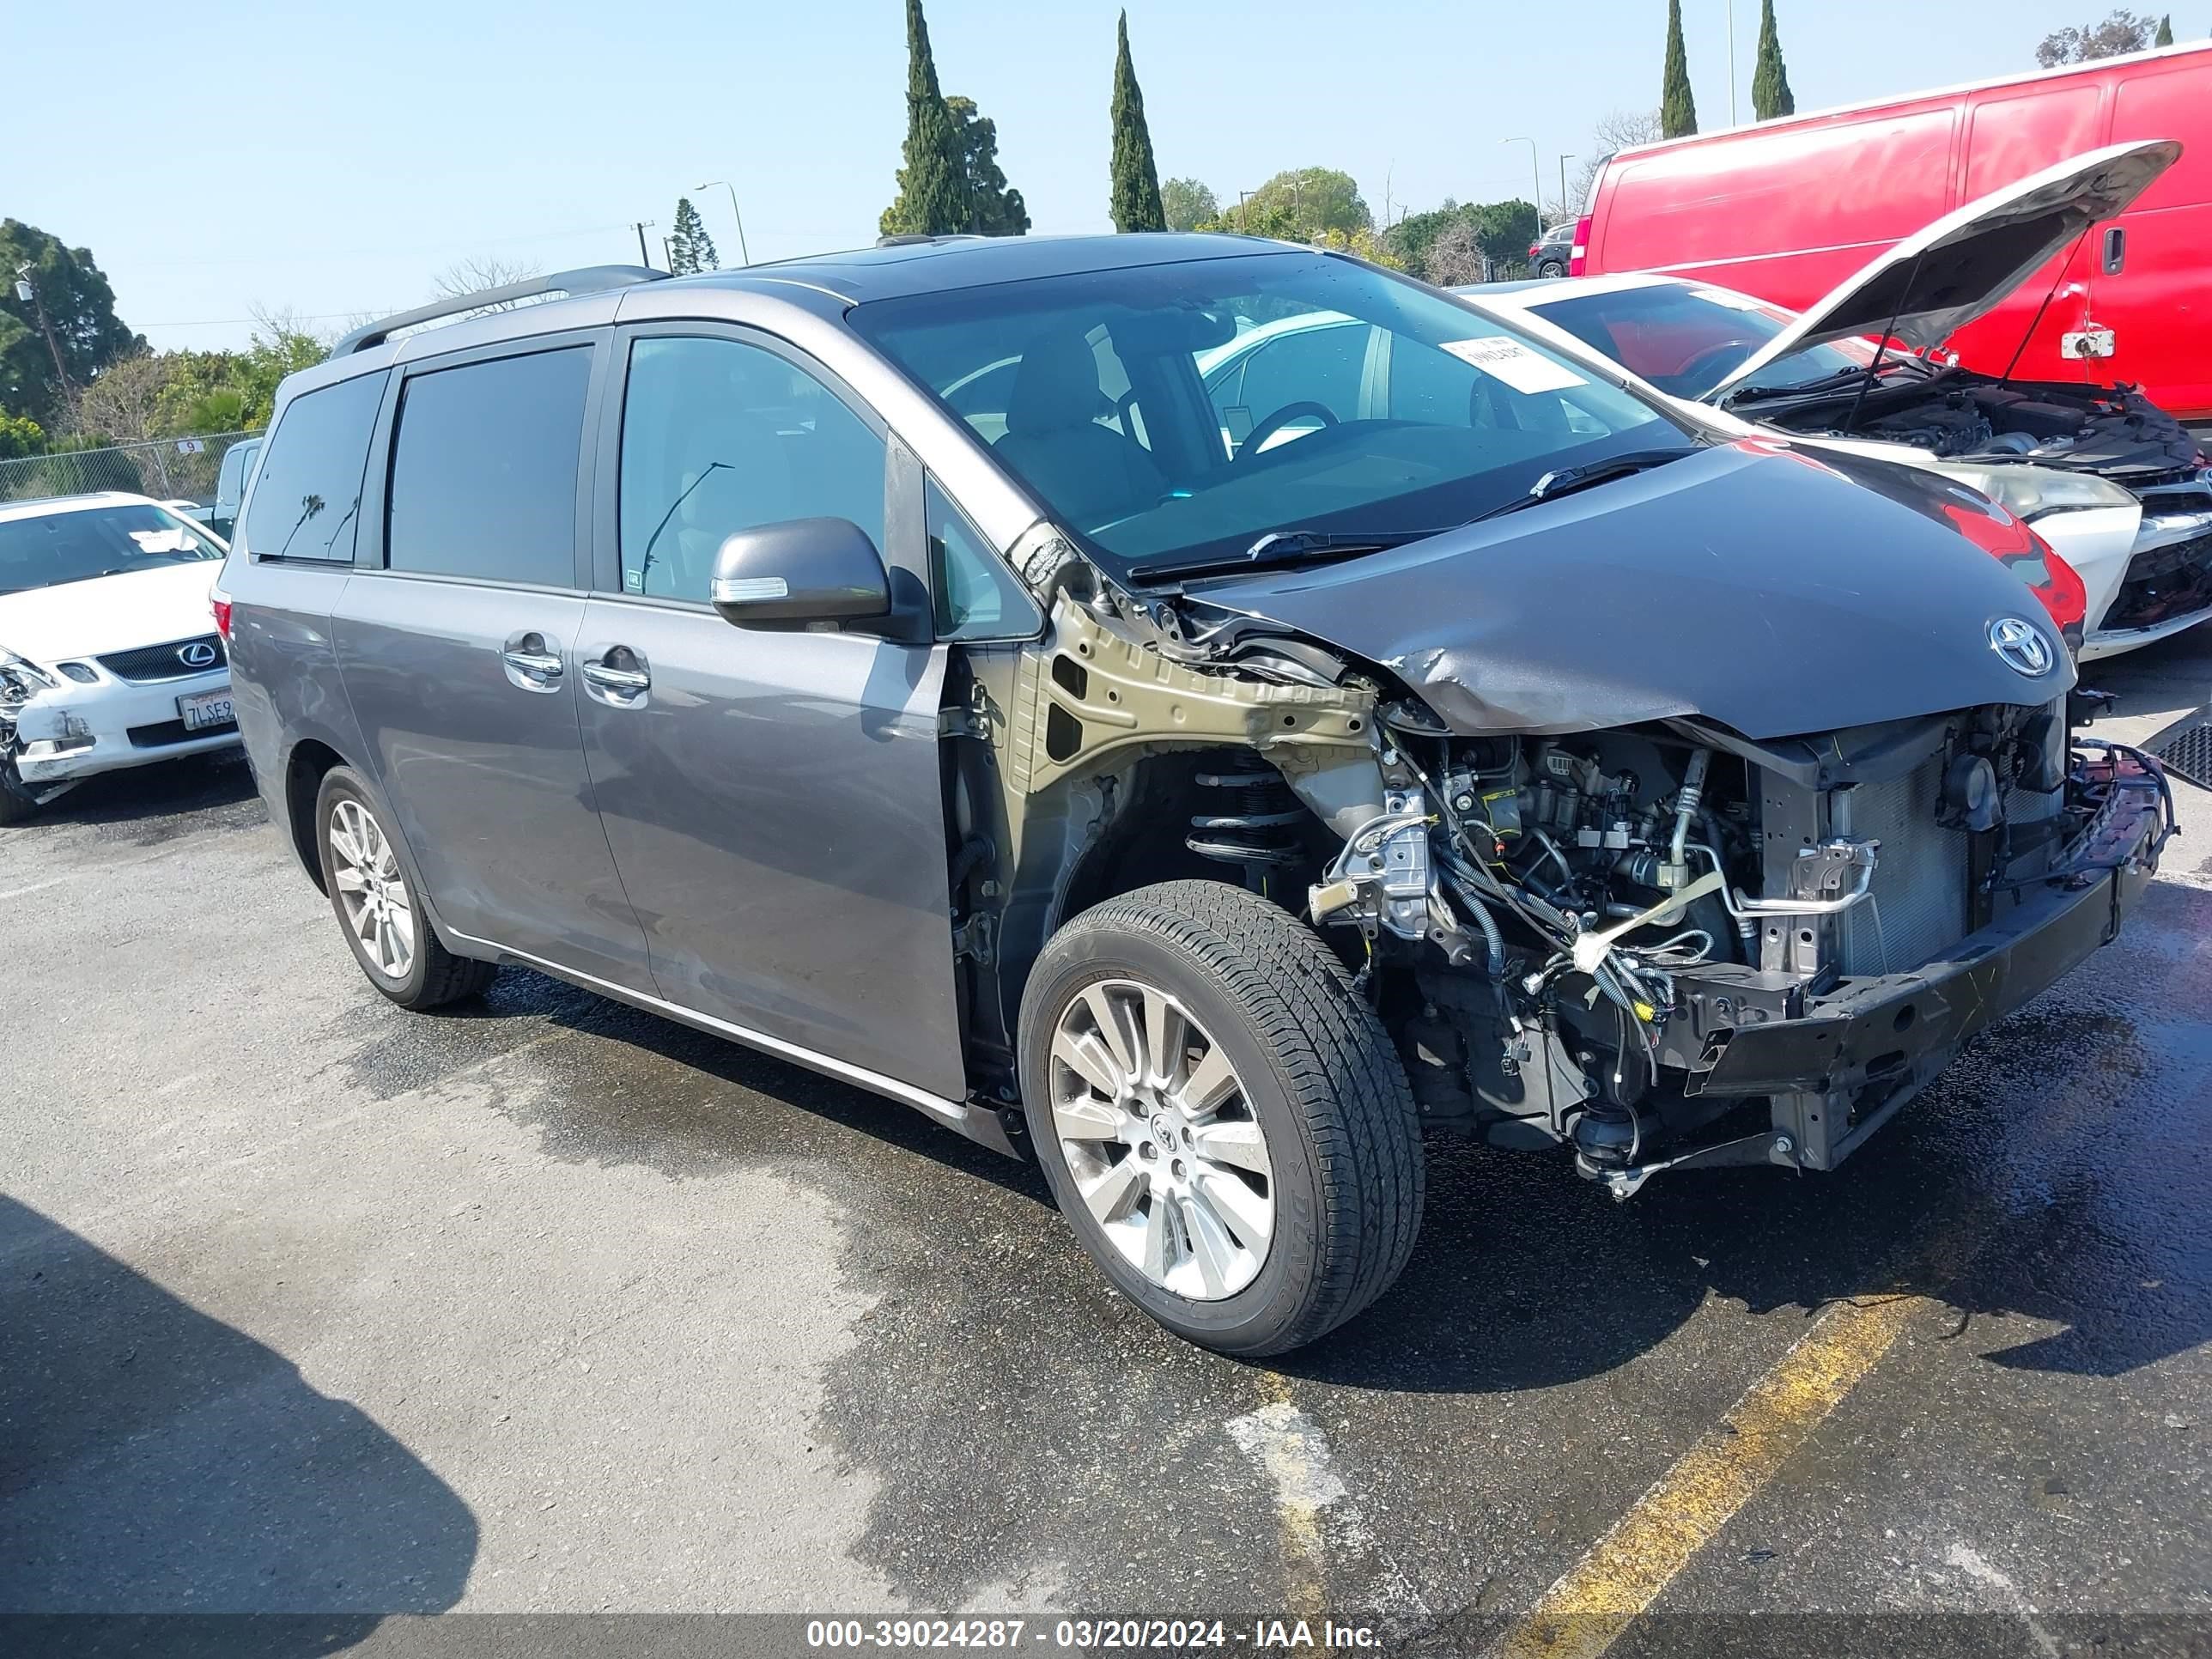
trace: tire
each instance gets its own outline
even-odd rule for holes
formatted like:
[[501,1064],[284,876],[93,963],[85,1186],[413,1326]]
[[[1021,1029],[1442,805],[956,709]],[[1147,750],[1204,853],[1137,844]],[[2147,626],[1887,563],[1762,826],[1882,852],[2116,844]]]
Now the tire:
[[[1217,882],[1184,880],[1150,886],[1105,902],[1062,927],[1042,951],[1024,991],[1019,1067],[1030,1138],[1062,1213],[1115,1286],[1165,1328],[1194,1344],[1244,1358],[1280,1353],[1315,1340],[1362,1311],[1395,1280],[1410,1253],[1421,1220],[1425,1171],[1417,1111],[1393,1043],[1335,957],[1308,927],[1265,898]],[[1157,1065],[1127,1051],[1133,1024],[1138,1051],[1157,1048],[1175,1056]],[[1156,1041],[1147,1029],[1156,1018],[1168,1036]],[[1222,1095],[1221,1061],[1235,1092]],[[1131,1088],[1132,1070],[1152,1080]]]
[[[316,845],[325,886],[343,933],[368,981],[388,1000],[409,1010],[423,1011],[482,994],[496,976],[497,964],[456,956],[440,942],[413,882],[396,853],[396,838],[353,769],[338,765],[324,775],[315,805]],[[365,866],[374,866],[385,927],[357,923],[349,906],[364,894],[355,876]],[[401,908],[405,912],[407,943],[404,961],[392,944]]]
[[1563,278],[1566,274],[1565,266],[1555,261],[1547,260],[1540,264],[1537,272],[1538,277],[1545,279]]
[[30,820],[38,811],[40,804],[21,783],[13,754],[0,754],[0,828],[19,825]]

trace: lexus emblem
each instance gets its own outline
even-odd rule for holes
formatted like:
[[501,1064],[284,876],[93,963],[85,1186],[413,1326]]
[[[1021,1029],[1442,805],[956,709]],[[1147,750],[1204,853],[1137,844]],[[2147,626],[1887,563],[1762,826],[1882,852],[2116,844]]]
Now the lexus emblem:
[[217,648],[212,644],[204,641],[195,641],[178,648],[177,655],[181,663],[187,666],[197,668],[204,668],[213,665],[218,659]]
[[2025,620],[2016,617],[2003,617],[1990,623],[1988,631],[1989,645],[2006,665],[2026,678],[2039,678],[2050,672],[2055,661],[2054,653],[2041,631]]

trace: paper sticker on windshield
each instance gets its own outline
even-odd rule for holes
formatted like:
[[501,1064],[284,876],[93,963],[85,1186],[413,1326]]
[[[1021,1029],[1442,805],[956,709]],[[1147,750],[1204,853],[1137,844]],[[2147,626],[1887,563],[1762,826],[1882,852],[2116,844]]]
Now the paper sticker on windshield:
[[1587,380],[1570,369],[1508,337],[1481,337],[1442,343],[1441,349],[1523,393],[1536,393],[1587,385]]
[[1692,296],[1723,307],[1749,313],[1760,313],[1765,310],[1764,302],[1750,296],[1726,290],[1709,288],[1698,288],[1689,290]]
[[190,553],[195,550],[191,533],[181,528],[160,530],[140,530],[129,532],[131,539],[144,554],[152,555]]

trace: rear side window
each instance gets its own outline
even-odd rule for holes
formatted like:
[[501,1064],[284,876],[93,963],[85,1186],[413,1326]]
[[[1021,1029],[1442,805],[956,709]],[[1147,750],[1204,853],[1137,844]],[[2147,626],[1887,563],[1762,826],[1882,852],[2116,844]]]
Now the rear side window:
[[369,374],[301,394],[290,401],[270,440],[243,526],[243,540],[252,554],[261,557],[351,562],[370,439],[385,384],[383,374]]
[[388,566],[393,570],[563,587],[574,586],[575,502],[591,348],[581,346],[478,362],[410,377],[403,391],[392,459],[386,534]]

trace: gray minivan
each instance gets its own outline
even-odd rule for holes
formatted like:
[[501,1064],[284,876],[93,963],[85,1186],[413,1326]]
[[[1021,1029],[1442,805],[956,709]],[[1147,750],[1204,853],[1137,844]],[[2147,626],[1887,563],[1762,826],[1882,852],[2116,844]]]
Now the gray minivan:
[[[2151,874],[2172,810],[2154,760],[2075,734],[2065,645],[2007,563],[2036,556],[2033,535],[2001,507],[1929,473],[1717,436],[1623,385],[1620,372],[1358,259],[1231,236],[936,239],[676,281],[614,267],[513,285],[363,328],[284,385],[216,599],[256,778],[373,986],[410,1009],[451,1002],[520,963],[850,1080],[1039,1165],[1076,1233],[1117,1288],[1186,1338],[1240,1354],[1278,1352],[1326,1332],[1379,1296],[1407,1260],[1422,1212],[1424,1131],[1541,1150],[1624,1197],[1662,1170],[1737,1164],[1830,1170],[1879,1128],[1977,1032],[2107,939]],[[1245,333],[1326,317],[1330,349],[1237,374],[1204,372]]]

